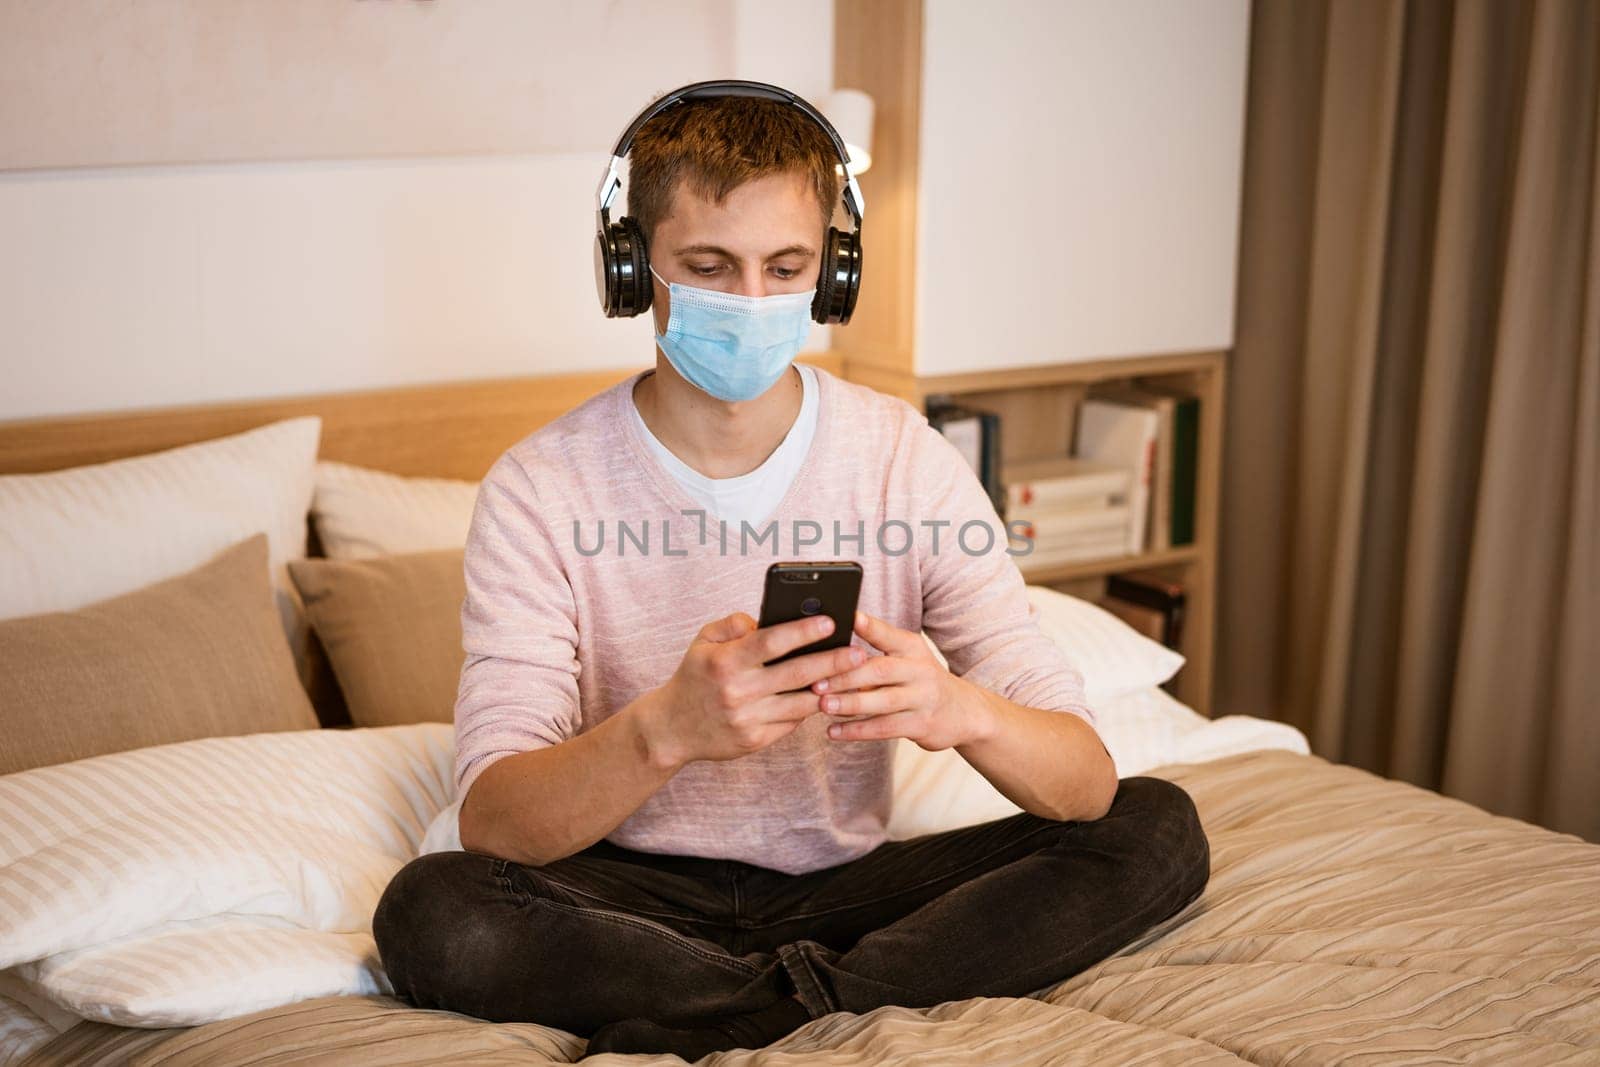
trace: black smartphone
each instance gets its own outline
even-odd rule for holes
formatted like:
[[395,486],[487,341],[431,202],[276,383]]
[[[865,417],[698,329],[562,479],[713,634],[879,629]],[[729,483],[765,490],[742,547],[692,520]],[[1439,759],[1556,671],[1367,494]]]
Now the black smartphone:
[[854,561],[787,561],[773,563],[767,570],[758,626],[765,627],[816,615],[828,615],[835,623],[832,633],[765,663],[769,665],[808,653],[842,647],[850,644],[863,574],[861,565]]

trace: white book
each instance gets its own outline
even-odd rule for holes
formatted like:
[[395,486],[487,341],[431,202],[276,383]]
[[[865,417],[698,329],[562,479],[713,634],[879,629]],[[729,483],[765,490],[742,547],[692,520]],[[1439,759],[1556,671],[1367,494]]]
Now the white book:
[[1160,428],[1160,417],[1157,411],[1144,407],[1088,397],[1080,404],[1074,453],[1081,458],[1120,465],[1131,471],[1132,479],[1129,502],[1131,510],[1126,551],[1130,554],[1142,554],[1146,543],[1153,479]]
[[944,423],[939,429],[942,433],[968,461],[974,471],[982,476],[981,462],[982,446],[982,422],[977,416],[952,419]]
[[1157,411],[1159,427],[1151,495],[1150,515],[1148,521],[1149,537],[1146,547],[1151,551],[1162,551],[1171,548],[1171,509],[1173,489],[1172,483],[1174,459],[1174,414],[1178,399],[1175,395],[1156,392],[1142,386],[1106,385],[1100,387],[1100,399],[1145,407]]
[[1114,538],[1121,546],[1127,543],[1127,525],[1131,517],[1129,505],[1124,504],[1085,509],[1047,513],[1020,519],[1008,519],[1023,536],[1031,537],[1037,545],[1084,540]]
[[1116,494],[1079,498],[1066,498],[1039,505],[1007,504],[1006,520],[1016,520],[1042,524],[1054,524],[1058,516],[1094,512],[1103,512],[1110,508],[1121,508],[1126,513],[1129,509],[1127,488]]
[[1026,510],[1057,510],[1066,506],[1097,506],[1125,499],[1130,483],[1130,473],[1119,465],[1100,463],[1073,457],[1055,457],[1007,464],[1002,472],[1002,481],[1007,489],[1008,515],[1021,514]]

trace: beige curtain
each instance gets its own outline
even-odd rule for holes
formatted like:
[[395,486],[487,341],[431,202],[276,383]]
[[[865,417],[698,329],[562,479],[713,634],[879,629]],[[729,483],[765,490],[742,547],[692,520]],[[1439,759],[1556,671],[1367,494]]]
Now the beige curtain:
[[1284,719],[1304,729],[1318,754],[1432,788],[1499,812],[1600,841],[1600,161],[1600,3],[1575,0],[1468,2],[1258,0],[1253,11],[1237,344],[1230,369],[1219,579],[1216,706],[1223,711]]

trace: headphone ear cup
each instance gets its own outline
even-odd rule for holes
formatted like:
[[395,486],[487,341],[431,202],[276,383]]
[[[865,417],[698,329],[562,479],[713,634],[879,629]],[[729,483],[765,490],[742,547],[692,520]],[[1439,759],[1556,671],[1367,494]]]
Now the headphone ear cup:
[[593,260],[594,277],[600,304],[605,315],[610,318],[616,314],[616,270],[615,225],[602,225],[596,232]]
[[631,315],[638,315],[649,309],[653,301],[653,280],[650,272],[648,252],[642,228],[632,216],[625,216],[621,221],[628,234],[628,245],[632,260],[631,272],[633,296]]
[[648,282],[648,258],[641,229],[632,217],[624,217],[617,222],[607,225],[598,232],[595,253],[595,277],[602,308],[607,317],[633,317],[650,308],[654,288]]
[[844,234],[835,227],[830,227],[825,240],[821,271],[812,309],[813,320],[822,324],[847,324],[854,309],[859,288],[861,271],[861,254],[858,233]]

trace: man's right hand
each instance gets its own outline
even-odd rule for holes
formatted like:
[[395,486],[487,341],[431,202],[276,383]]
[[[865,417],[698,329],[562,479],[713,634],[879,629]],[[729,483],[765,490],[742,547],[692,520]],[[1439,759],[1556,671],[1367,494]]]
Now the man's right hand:
[[729,760],[764,749],[793,731],[803,719],[820,712],[820,696],[808,689],[812,683],[855,666],[867,657],[862,649],[852,646],[810,653],[768,666],[762,664],[831,633],[834,623],[826,616],[816,616],[760,628],[749,614],[739,612],[706,624],[697,634],[672,677],[651,695],[650,711],[641,727],[652,765],[674,768],[695,760]]

